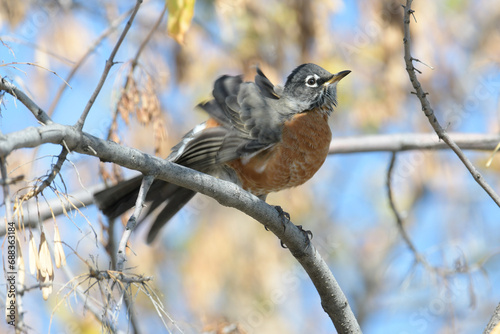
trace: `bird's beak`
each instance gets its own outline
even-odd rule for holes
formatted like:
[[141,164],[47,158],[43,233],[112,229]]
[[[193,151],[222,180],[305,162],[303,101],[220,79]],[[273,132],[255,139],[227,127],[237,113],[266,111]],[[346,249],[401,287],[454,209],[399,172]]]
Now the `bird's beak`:
[[342,71],[335,74],[327,81],[322,85],[327,86],[333,84],[339,81],[350,73],[352,72],[349,70],[344,70],[346,71]]

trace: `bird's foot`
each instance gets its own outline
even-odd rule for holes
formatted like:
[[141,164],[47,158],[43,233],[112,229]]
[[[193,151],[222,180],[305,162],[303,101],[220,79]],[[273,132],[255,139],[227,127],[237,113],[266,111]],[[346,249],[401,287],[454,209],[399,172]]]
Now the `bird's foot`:
[[312,240],[313,239],[313,235],[312,231],[308,230],[304,230],[302,226],[303,225],[297,225],[297,226],[301,232],[305,234],[309,240]]
[[[284,232],[286,229],[286,224],[290,222],[290,214],[286,212],[279,206],[275,206],[276,211],[277,209],[278,214],[282,221],[283,229]],[[286,249],[288,247],[283,243],[284,242],[280,240],[281,247]]]
[[277,211],[279,216],[282,220],[283,229],[286,230],[286,224],[290,222],[290,214],[286,212],[279,206],[275,206],[275,208]]

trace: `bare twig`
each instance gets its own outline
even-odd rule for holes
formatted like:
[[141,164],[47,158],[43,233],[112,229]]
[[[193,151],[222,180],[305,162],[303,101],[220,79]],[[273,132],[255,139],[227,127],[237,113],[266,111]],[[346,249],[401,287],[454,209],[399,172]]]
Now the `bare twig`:
[[[102,308],[98,303],[90,299],[88,295],[81,286],[81,283],[74,281],[77,281],[78,276],[74,275],[71,269],[68,265],[61,266],[61,267],[61,268],[69,281],[65,284],[72,287],[71,291],[76,291],[78,296],[84,303],[84,308],[90,311],[103,326],[105,328],[112,333],[116,333],[117,331],[116,325],[112,323],[109,318],[101,308]],[[54,254],[53,242],[48,242],[47,244],[49,248],[51,253]],[[57,309],[57,305],[56,307],[53,312]],[[45,236],[48,238],[48,235]]]
[[403,224],[403,219],[396,207],[393,196],[392,183],[391,181],[393,169],[395,165],[396,159],[396,152],[392,152],[391,158],[389,166],[387,172],[386,181],[387,191],[387,195],[391,209],[395,217],[398,229],[403,239],[415,257],[418,262],[421,262],[423,257],[419,254],[417,250],[406,231]]
[[149,189],[154,180],[153,176],[148,175],[143,178],[139,192],[136,202],[134,212],[128,221],[125,229],[120,240],[117,253],[117,259],[116,270],[123,271],[124,264],[126,260],[126,250],[127,244],[132,232],[135,228],[137,223],[137,219],[139,218],[146,199],[146,196]]
[[114,58],[124,39],[129,30],[143,0],[137,0],[136,5],[124,29],[111,53],[107,61],[106,62],[105,67],[97,86],[89,100],[85,108],[75,126],[78,130],[82,129],[89,112],[101,90],[102,86],[103,86],[111,68],[114,64]]
[[498,206],[500,206],[500,198],[498,195],[484,179],[483,177],[455,142],[451,138],[445,130],[439,123],[427,97],[428,94],[424,91],[417,77],[415,68],[412,62],[416,60],[411,55],[410,47],[411,49],[410,22],[410,15],[414,15],[414,10],[411,9],[412,0],[407,0],[404,9],[404,56],[406,67],[410,80],[421,103],[423,112],[428,119],[431,125],[440,139],[442,140],[452,149],[472,175],[475,181],[482,187]]
[[[167,9],[167,4],[166,1],[163,10],[160,14],[157,20],[151,29],[146,37],[142,42],[135,55],[131,63],[129,72],[127,76],[126,80],[124,84],[122,94],[127,90],[132,79],[133,73],[138,64],[139,59],[145,47],[150,40],[160,24],[164,16]],[[112,120],[111,125],[108,131],[107,139],[109,140],[113,132],[113,125],[116,124],[117,117],[119,113],[118,104],[114,111]]]
[[[55,75],[63,81],[64,85],[69,86],[68,82],[66,81],[61,77],[54,71],[47,68],[36,63],[28,62],[8,62],[10,63],[0,64],[0,67],[4,66],[5,67],[12,67],[16,69],[20,70],[19,68],[12,66],[15,65],[27,65],[37,67],[47,71]],[[22,73],[26,74],[25,72]]]
[[[127,91],[132,80],[135,69],[138,65],[139,59],[146,45],[147,45],[158,28],[160,24],[163,19],[167,9],[167,2],[165,2],[164,7],[158,18],[151,29],[148,34],[144,39],[138,49],[130,65],[130,68],[122,90],[118,99],[119,102],[122,97]],[[114,110],[111,123],[109,127],[106,139],[110,140],[112,135],[117,128],[117,121],[119,113],[119,107],[120,103],[117,103]],[[99,167],[100,171],[100,175],[104,175],[104,169],[101,163]]]
[[[386,177],[387,195],[391,209],[395,217],[399,233],[410,250],[414,257],[414,264],[420,264],[430,273],[439,277],[446,281],[450,277],[454,275],[466,273],[469,277],[469,283],[471,287],[472,285],[471,273],[475,271],[482,270],[482,267],[487,259],[483,261],[479,261],[472,266],[468,265],[467,260],[464,258],[457,259],[453,267],[436,266],[429,263],[424,255],[419,252],[413,243],[406,230],[404,227],[404,219],[396,207],[394,199],[391,179],[396,160],[396,152],[393,152],[391,158]],[[472,289],[470,290],[471,298],[474,298],[473,291]]]
[[24,196],[22,200],[26,201],[42,192],[44,189],[52,183],[57,175],[58,175],[67,156],[69,151],[66,147],[63,147],[61,152],[58,157],[57,163],[53,165],[51,170],[48,176],[44,179],[40,185],[30,191]]
[[50,117],[37,105],[22,91],[13,84],[7,81],[5,78],[1,78],[0,83],[0,89],[10,94],[17,99],[27,107],[41,124],[48,125],[53,123]]
[[117,271],[105,270],[97,270],[91,267],[89,269],[90,271],[89,276],[98,280],[110,280],[123,283],[137,283],[142,284],[149,281],[153,279],[151,276],[145,276],[133,274],[126,274],[122,272]]

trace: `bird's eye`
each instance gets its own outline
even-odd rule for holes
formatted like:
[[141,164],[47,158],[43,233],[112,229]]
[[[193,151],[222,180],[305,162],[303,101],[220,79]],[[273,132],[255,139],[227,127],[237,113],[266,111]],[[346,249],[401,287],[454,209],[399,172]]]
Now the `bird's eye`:
[[306,85],[310,87],[316,87],[317,85],[317,81],[316,76],[313,76],[311,75],[307,77],[305,81]]

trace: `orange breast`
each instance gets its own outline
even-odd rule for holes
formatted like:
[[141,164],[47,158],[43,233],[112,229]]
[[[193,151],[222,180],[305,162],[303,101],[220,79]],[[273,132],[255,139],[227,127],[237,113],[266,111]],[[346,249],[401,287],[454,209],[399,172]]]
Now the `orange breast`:
[[331,137],[331,132],[327,120],[327,115],[319,112],[309,112],[296,115],[284,125],[281,142],[269,149],[249,159],[242,158],[227,164],[235,170],[241,181],[243,188],[258,196],[300,185],[307,181],[314,175],[324,162],[328,154]]

